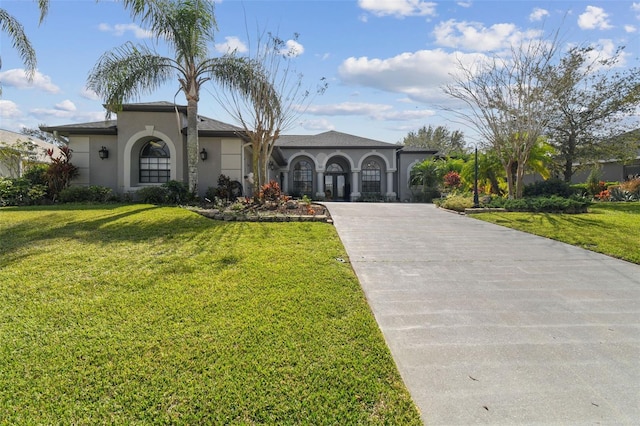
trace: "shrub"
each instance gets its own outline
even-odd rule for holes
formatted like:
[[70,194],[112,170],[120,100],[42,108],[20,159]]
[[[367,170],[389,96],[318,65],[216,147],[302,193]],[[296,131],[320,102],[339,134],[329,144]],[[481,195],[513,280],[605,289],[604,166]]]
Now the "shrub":
[[421,191],[413,194],[413,201],[416,202],[428,203],[432,203],[434,199],[440,198],[441,194],[438,188],[434,187],[427,187]]
[[623,202],[631,202],[638,201],[639,197],[634,193],[627,190],[623,189],[622,184],[621,186],[613,187],[610,190],[604,191],[608,193],[606,199],[600,199],[604,201]]
[[509,211],[531,212],[550,213],[586,213],[589,205],[591,205],[591,201],[584,197],[574,196],[567,198],[554,195],[549,197],[531,197],[516,199],[504,199],[500,201],[492,200],[490,207],[502,207]]
[[231,180],[227,175],[221,174],[218,179],[218,186],[215,188],[208,188],[206,195],[211,201],[217,198],[225,200],[229,200],[231,197]]
[[168,198],[169,192],[167,188],[160,186],[150,186],[139,189],[136,193],[136,199],[142,203],[157,204],[165,204]]
[[623,190],[627,191],[632,194],[637,196],[640,197],[640,178],[636,178],[620,183],[619,187]]
[[51,160],[46,173],[50,196],[55,200],[60,192],[64,189],[68,187],[72,179],[78,176],[80,170],[70,162],[72,151],[68,146],[62,146],[60,148],[61,156],[54,158],[52,149],[47,150],[47,154]]
[[569,184],[558,178],[550,178],[550,179],[533,183],[525,186],[522,194],[526,197],[544,196],[546,197],[554,195],[567,198],[571,196],[573,192]]
[[393,202],[397,200],[393,197],[389,197],[385,195],[381,194],[377,192],[364,192],[355,200],[358,202]]
[[593,168],[590,173],[586,181],[587,189],[589,195],[594,196],[600,193],[601,191],[606,190],[606,186],[601,180],[601,174],[599,168]]
[[37,185],[48,186],[47,171],[49,166],[45,164],[35,164],[27,168],[22,177],[30,181],[33,185]]
[[62,203],[66,203],[87,202],[91,201],[91,193],[88,187],[82,186],[71,186],[60,191],[58,195],[58,201]]
[[86,202],[103,203],[108,201],[117,200],[117,198],[111,189],[107,187],[93,185],[91,186],[71,186],[62,190],[59,194],[58,200],[63,203],[81,203]]
[[474,204],[473,197],[462,195],[453,195],[440,200],[437,204],[441,207],[446,209],[460,212],[464,212],[468,208],[472,208]]
[[586,183],[582,183],[580,184],[571,184],[570,187],[572,191],[572,193],[576,195],[580,195],[584,196],[589,195],[588,187]]
[[279,184],[274,180],[272,180],[267,183],[261,186],[259,194],[259,198],[261,202],[270,201],[274,202],[279,200],[282,194]]
[[22,178],[0,178],[0,206],[16,206],[37,204],[42,202],[46,196],[47,190],[46,186],[38,184],[34,185],[28,179]]
[[455,189],[459,188],[462,182],[461,181],[460,174],[456,171],[449,171],[449,172],[445,174],[443,178],[444,186],[449,189],[455,190]]
[[195,197],[195,195],[189,192],[188,186],[186,183],[173,180],[163,183],[162,187],[166,189],[167,193],[166,202],[173,204],[183,204],[193,200]]
[[607,201],[610,199],[611,195],[609,190],[607,189],[606,189],[597,194],[596,194],[594,198],[603,201]]

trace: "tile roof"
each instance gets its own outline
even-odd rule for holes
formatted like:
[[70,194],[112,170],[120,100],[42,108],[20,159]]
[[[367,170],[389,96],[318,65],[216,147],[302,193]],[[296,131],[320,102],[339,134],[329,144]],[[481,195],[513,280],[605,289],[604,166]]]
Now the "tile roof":
[[51,162],[47,154],[46,155],[46,150],[51,149],[53,150],[53,157],[56,158],[61,155],[59,147],[53,144],[31,136],[18,133],[2,129],[0,129],[0,146],[5,145],[11,147],[15,145],[19,142],[26,142],[28,141],[32,143],[37,147],[36,152],[36,161],[41,162]]
[[329,131],[316,135],[282,135],[276,142],[276,146],[283,148],[309,148],[316,147],[349,148],[378,148],[397,149],[397,145],[389,143],[361,137],[336,131]]
[[40,127],[42,131],[51,133],[56,132],[63,134],[85,134],[89,133],[98,134],[117,134],[116,120],[105,120],[101,121],[54,126],[44,126]]

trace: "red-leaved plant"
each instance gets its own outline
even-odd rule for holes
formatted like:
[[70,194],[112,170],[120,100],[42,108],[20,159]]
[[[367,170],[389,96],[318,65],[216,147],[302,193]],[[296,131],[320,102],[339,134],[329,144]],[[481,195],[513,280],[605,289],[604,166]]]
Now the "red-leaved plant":
[[269,182],[261,186],[259,194],[259,198],[261,202],[269,201],[274,202],[279,201],[282,194],[279,184],[274,180],[270,180]]
[[62,190],[68,187],[72,179],[78,176],[79,172],[78,167],[74,166],[70,161],[72,154],[72,150],[67,146],[63,146],[59,148],[60,152],[60,157],[54,157],[54,152],[51,148],[47,150],[47,154],[51,160],[48,168],[46,174],[49,190],[49,194],[54,201]]
[[449,171],[444,177],[443,179],[445,187],[451,189],[456,189],[460,187],[461,183],[461,179],[459,173],[455,171]]

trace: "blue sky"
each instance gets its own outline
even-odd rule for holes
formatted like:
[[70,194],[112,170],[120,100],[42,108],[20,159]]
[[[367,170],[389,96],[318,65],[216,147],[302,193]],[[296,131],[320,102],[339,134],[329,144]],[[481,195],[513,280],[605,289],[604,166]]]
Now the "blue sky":
[[[390,0],[328,1],[306,0],[284,1],[269,0],[253,1],[226,0],[216,2],[217,34],[210,55],[218,55],[230,45],[240,50],[256,43],[258,30],[274,32],[285,40],[299,33],[295,66],[304,76],[304,84],[312,88],[324,76],[330,85],[324,95],[315,97],[307,110],[286,133],[291,134],[316,134],[330,129],[392,143],[400,141],[409,132],[426,125],[445,125],[454,130],[462,130],[472,139],[473,132],[456,122],[441,107],[452,105],[439,88],[449,80],[456,59],[466,60],[498,54],[515,43],[560,29],[562,45],[593,45],[602,56],[610,55],[617,46],[626,46],[621,67],[636,67],[640,61],[640,1],[500,1],[478,0],[452,1]],[[4,33],[0,37],[2,61],[0,76],[3,92],[0,98],[0,128],[17,131],[23,126],[54,125],[103,120],[102,101],[84,89],[87,75],[102,54],[129,41],[151,45],[162,55],[170,54],[134,22],[118,2],[107,0],[51,0],[49,13],[45,21],[39,26],[37,3],[31,0],[2,0],[1,7],[20,20],[36,50],[39,70],[31,83],[27,82],[22,71],[23,65]],[[210,93],[216,86],[210,85],[201,93],[200,114],[235,124]],[[173,83],[136,101],[174,101],[178,83]],[[185,104],[184,95],[177,94],[176,103]]]

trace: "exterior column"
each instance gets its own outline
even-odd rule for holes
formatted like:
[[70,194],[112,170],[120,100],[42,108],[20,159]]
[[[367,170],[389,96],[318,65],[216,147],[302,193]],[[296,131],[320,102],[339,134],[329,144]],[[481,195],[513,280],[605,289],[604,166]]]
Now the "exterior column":
[[350,197],[352,202],[353,201],[354,201],[361,195],[359,191],[359,179],[360,171],[358,170],[354,170],[356,171],[352,171],[351,192]]
[[393,180],[394,172],[392,171],[387,171],[387,178],[386,189],[387,187],[386,196],[389,197],[394,197],[397,195],[396,194],[393,190],[394,181]]
[[318,171],[317,174],[317,188],[316,197],[320,199],[322,199],[323,196],[324,198],[324,190],[323,192],[324,186],[324,174],[322,171]]
[[289,189],[288,188],[288,182],[289,172],[287,171],[282,171],[283,180],[282,183],[282,188],[281,188],[283,193],[288,193]]

